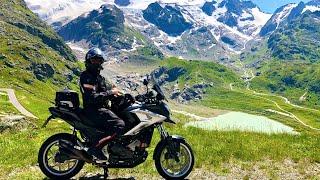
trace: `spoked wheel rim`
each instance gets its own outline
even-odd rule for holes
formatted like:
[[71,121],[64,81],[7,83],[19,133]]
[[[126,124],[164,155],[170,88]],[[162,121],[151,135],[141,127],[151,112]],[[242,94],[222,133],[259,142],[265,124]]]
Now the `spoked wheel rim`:
[[67,160],[62,163],[56,162],[56,156],[59,151],[59,145],[58,147],[59,141],[57,140],[49,144],[45,149],[43,158],[44,166],[49,172],[57,176],[62,176],[67,174],[73,171],[77,166],[79,162],[79,160],[75,159]]
[[171,159],[166,158],[166,155],[168,152],[167,148],[164,148],[160,155],[160,164],[162,169],[167,175],[171,177],[176,178],[184,176],[188,172],[192,165],[192,154],[190,150],[186,145],[181,143],[180,146],[180,152],[178,152],[179,163],[173,158],[169,158]]

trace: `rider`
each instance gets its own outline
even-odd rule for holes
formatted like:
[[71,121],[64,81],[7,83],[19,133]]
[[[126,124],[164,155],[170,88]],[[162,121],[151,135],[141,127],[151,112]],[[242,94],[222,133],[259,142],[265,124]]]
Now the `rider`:
[[105,139],[109,140],[121,134],[122,136],[125,125],[124,121],[115,114],[110,110],[108,108],[108,100],[113,96],[119,96],[120,94],[119,90],[115,87],[106,82],[106,80],[100,75],[100,71],[103,69],[102,64],[106,61],[102,52],[99,48],[93,48],[88,51],[85,58],[85,62],[86,70],[81,73],[80,80],[80,87],[83,99],[83,103],[85,114],[89,115],[96,127],[103,127],[108,136],[108,137],[101,140],[95,140],[94,144],[90,149],[89,147],[88,153],[94,156],[100,160],[105,160],[106,157],[103,154],[101,150],[101,144]]

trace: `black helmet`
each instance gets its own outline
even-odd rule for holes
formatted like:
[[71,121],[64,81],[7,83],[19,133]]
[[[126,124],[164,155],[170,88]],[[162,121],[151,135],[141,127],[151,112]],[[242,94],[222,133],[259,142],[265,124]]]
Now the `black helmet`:
[[102,68],[103,70],[102,65],[105,61],[103,52],[98,48],[91,48],[87,53],[85,59],[85,61],[86,69],[93,73],[99,73]]

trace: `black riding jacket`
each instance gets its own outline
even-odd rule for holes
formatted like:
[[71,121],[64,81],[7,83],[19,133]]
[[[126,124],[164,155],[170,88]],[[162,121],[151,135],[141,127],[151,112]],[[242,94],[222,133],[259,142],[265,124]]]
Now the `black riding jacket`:
[[108,81],[107,84],[105,78],[98,74],[93,74],[88,71],[85,71],[81,73],[80,78],[80,87],[82,95],[83,101],[83,105],[85,110],[97,110],[99,109],[107,106],[107,101],[110,97],[112,95],[111,90],[111,85]]

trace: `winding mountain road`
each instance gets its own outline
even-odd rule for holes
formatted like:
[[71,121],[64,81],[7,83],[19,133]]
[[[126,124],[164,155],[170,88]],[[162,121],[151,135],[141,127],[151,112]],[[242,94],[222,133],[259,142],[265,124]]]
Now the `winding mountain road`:
[[20,103],[16,97],[15,93],[13,89],[0,88],[0,91],[6,92],[9,98],[9,100],[12,104],[22,115],[32,118],[39,119],[35,116],[30,112],[23,107]]
[[[263,97],[261,97],[261,94],[256,92],[252,90],[254,94],[254,96],[256,96],[264,99],[275,104],[277,108],[283,112],[287,113],[289,116],[290,117],[294,119],[304,126],[314,130],[320,131],[320,129],[318,128],[313,127],[305,123],[299,118],[294,114],[282,108],[276,101]],[[273,112],[275,113],[282,114],[276,111]],[[291,105],[294,105],[290,103],[288,103]],[[269,109],[268,111],[270,111]]]
[[[304,122],[294,114],[284,109],[275,101],[266,97],[262,97],[265,96],[271,96],[280,98],[284,100],[285,102],[286,103],[294,107],[307,110],[319,112],[319,110],[305,107],[294,104],[289,101],[288,98],[278,95],[271,94],[259,93],[255,91],[250,88],[250,82],[256,77],[251,69],[249,74],[247,70],[246,70],[241,62],[240,63],[242,67],[243,67],[244,71],[245,82],[247,83],[247,90],[252,92],[254,97],[255,96],[264,99],[275,104],[277,108],[297,121],[304,126],[317,131],[320,131],[320,129],[318,128],[313,127],[309,125]],[[233,90],[233,83],[230,84],[230,89]],[[275,113],[276,113],[279,111],[271,110],[272,111]],[[282,114],[283,116],[283,113],[279,113]],[[269,109],[268,111],[270,111]]]

